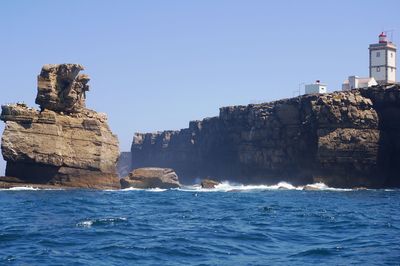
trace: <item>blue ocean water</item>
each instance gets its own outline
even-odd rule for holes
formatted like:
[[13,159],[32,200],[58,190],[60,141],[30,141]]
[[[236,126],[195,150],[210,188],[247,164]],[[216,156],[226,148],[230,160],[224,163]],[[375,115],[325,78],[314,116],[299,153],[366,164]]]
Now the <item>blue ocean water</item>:
[[243,188],[223,189],[213,192],[196,189],[172,190],[137,190],[115,191],[65,190],[0,190],[0,265],[289,265],[317,264],[336,265],[400,265],[400,190],[336,190],[304,191],[293,189],[278,189],[260,186]]

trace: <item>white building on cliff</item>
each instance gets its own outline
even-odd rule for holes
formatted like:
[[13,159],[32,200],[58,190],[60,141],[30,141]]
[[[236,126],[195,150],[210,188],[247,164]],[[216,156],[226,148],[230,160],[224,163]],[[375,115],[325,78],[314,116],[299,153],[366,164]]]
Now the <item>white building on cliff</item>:
[[351,76],[342,84],[342,90],[349,90],[359,88],[368,87],[380,84],[391,84],[396,82],[396,46],[389,40],[383,31],[379,36],[379,43],[369,45],[369,77],[365,77]]
[[305,87],[305,94],[323,93],[327,93],[327,85],[320,82],[320,80],[316,80],[316,82],[311,84],[306,84]]
[[346,79],[342,85],[342,90],[344,91],[353,89],[357,88],[361,88],[370,87],[378,84],[375,79],[376,78],[367,77],[361,78],[357,76],[349,76],[347,80]]
[[379,43],[375,44],[371,44],[369,47],[369,56],[370,62],[369,71],[370,77],[374,77],[376,81],[380,84],[391,84],[396,82],[396,51],[397,49],[395,44],[388,40],[386,35],[383,31],[379,36]]

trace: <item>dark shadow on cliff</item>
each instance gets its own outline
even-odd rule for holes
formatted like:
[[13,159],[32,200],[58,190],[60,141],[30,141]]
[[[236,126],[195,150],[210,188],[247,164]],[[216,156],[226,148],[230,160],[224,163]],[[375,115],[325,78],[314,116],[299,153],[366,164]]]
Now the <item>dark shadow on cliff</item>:
[[15,177],[27,183],[46,184],[56,176],[60,168],[60,167],[35,163],[30,163],[14,162],[8,161],[6,168],[6,176]]
[[378,162],[379,169],[382,174],[382,178],[385,178],[384,187],[400,187],[400,108],[393,106],[381,106],[377,108],[377,112],[379,117],[380,139],[379,143]]
[[378,116],[380,134],[378,156],[377,162],[378,166],[378,174],[381,179],[383,187],[400,187],[400,90],[398,85],[387,85],[382,88],[384,89],[375,88],[371,88],[361,91],[364,97],[370,98],[373,103]]

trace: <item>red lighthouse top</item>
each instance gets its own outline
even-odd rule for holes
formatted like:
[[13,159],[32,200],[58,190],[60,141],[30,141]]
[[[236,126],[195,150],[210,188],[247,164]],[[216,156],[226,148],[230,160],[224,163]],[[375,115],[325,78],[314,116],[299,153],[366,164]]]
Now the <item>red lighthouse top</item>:
[[385,33],[386,32],[382,32],[379,36],[379,43],[387,43],[387,37]]

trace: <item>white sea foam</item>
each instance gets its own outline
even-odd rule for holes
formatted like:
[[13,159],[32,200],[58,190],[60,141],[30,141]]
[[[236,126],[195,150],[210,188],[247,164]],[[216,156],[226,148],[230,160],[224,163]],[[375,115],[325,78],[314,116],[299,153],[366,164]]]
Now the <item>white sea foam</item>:
[[190,186],[186,186],[176,190],[187,191],[212,192],[226,192],[247,191],[268,190],[276,190],[281,189],[290,190],[299,189],[286,182],[279,182],[278,184],[274,185],[245,185],[237,183],[233,183],[226,181],[224,181],[219,184],[214,187],[216,188],[203,188],[199,185]]
[[127,188],[119,190],[104,190],[107,191],[111,192],[122,191],[140,191],[157,192],[163,192],[168,190],[166,189],[156,188],[144,189],[134,188],[130,187],[132,188]]
[[35,188],[30,186],[23,186],[21,187],[14,187],[7,189],[4,190],[8,190],[13,191],[28,190],[39,190],[39,188]]
[[166,189],[156,188],[152,188],[150,189],[146,189],[146,191],[153,192],[163,192],[168,190]]
[[[358,189],[347,189],[335,188],[329,187],[323,183],[318,183],[310,184],[303,186],[293,186],[292,184],[285,182],[280,182],[274,185],[244,185],[239,183],[235,183],[227,181],[223,181],[214,188],[206,189],[201,187],[200,185],[184,186],[180,188],[171,189],[173,190],[194,192],[229,192],[252,191],[275,190],[303,190],[326,191],[353,191]],[[20,187],[15,187],[7,189],[0,189],[0,191],[28,191],[51,190],[64,190],[60,188],[40,188],[28,186],[22,186]],[[168,189],[154,188],[148,189],[128,188],[118,190],[103,190],[108,192],[135,191],[160,192],[168,191]],[[394,191],[389,189],[385,189],[385,191]]]
[[89,220],[87,220],[85,221],[79,222],[77,225],[77,226],[82,227],[91,227],[93,225],[93,221]]
[[[280,182],[274,185],[245,185],[238,183],[231,182],[227,181],[223,181],[214,188],[202,188],[199,184],[195,185],[188,186],[184,186],[180,188],[174,188],[170,190],[193,192],[241,192],[262,191],[285,190],[292,190],[317,191],[356,191],[359,189],[341,188],[336,188],[330,187],[322,183],[315,183],[302,186],[295,186],[287,182]],[[155,188],[147,189],[129,188],[119,190],[105,190],[113,192],[124,191],[136,191],[159,192],[164,192],[169,190],[167,189]],[[390,191],[389,189],[384,191]]]
[[301,187],[302,191],[305,188],[309,190],[313,190],[311,189],[317,190],[321,190],[338,191],[347,191],[358,190],[356,189],[350,189],[337,188],[329,187],[323,183],[313,183],[315,184],[311,184],[304,186]]
[[88,219],[81,221],[76,224],[76,226],[80,227],[89,228],[93,226],[94,225],[115,225],[116,223],[123,222],[127,221],[127,218],[123,217],[118,217],[114,218],[102,218]]
[[4,189],[0,189],[0,191],[40,191],[47,190],[45,191],[52,190],[65,190],[61,188],[41,188],[29,186],[22,186],[20,187],[15,187]]
[[280,182],[274,185],[246,185],[224,181],[219,184],[214,188],[207,189],[203,189],[200,185],[188,186],[176,190],[186,191],[207,192],[239,192],[253,191],[276,190],[318,190],[325,191],[323,190],[336,191],[350,191],[353,189],[345,189],[333,188],[329,187],[322,183],[317,183],[311,184],[304,186],[293,186],[292,184],[285,182]]

